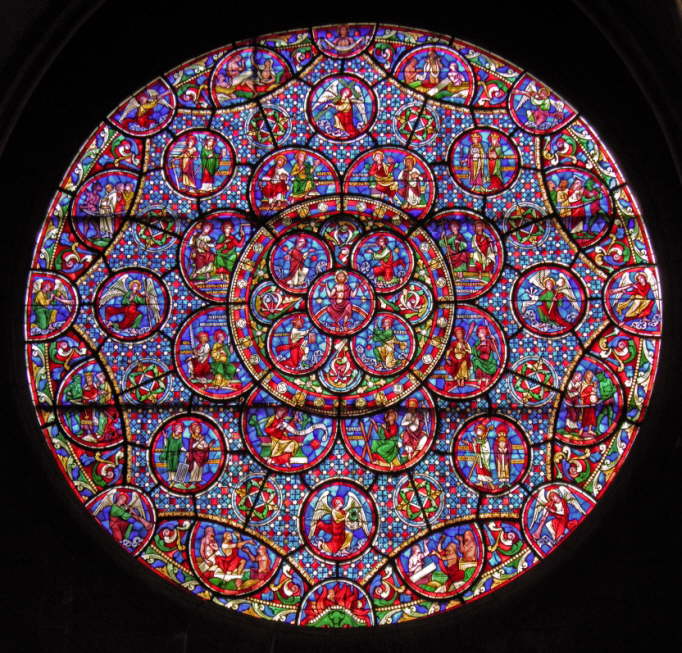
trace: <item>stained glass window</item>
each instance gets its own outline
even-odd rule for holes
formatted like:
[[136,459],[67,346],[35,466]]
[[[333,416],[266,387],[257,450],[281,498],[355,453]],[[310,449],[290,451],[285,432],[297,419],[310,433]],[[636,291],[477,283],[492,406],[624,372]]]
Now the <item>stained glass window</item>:
[[559,547],[599,500],[630,449],[649,402],[658,359],[662,306],[654,255],[635,198],[608,150],[577,110],[536,78],[497,56],[449,36],[387,25],[353,24],[316,27],[260,37],[210,52],[161,76],[123,102],[97,127],[63,177],[42,224],[26,289],[25,333],[28,380],[46,445],[87,512],[140,564],[201,599],[263,619],[314,627],[371,626],[405,621],[455,609],[509,583]]

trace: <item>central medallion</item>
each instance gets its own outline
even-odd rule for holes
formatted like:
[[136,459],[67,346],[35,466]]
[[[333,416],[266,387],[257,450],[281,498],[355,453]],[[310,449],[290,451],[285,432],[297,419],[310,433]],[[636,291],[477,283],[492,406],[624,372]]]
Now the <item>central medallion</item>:
[[371,320],[376,302],[374,292],[368,279],[355,271],[342,269],[337,269],[319,276],[313,283],[308,295],[308,311],[315,325],[323,331],[332,335],[346,335],[356,333],[362,330]]
[[364,198],[326,196],[323,201],[312,200],[281,212],[261,227],[237,261],[228,303],[237,350],[243,363],[271,395],[292,406],[329,414],[360,415],[397,403],[416,392],[444,354],[455,317],[454,284],[438,246],[427,230],[420,227],[411,216],[381,201]]

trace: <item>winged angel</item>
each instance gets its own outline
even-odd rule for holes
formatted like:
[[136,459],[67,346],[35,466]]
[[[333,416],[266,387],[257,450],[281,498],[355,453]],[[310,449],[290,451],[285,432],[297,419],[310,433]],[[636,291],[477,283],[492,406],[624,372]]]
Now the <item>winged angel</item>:
[[515,104],[514,108],[518,113],[526,104],[526,118],[529,125],[533,125],[538,129],[548,128],[557,121],[553,113],[560,118],[563,114],[566,107],[564,103],[557,98],[553,98],[548,88],[543,85],[530,81],[524,90],[518,90],[514,93],[515,97]]
[[141,127],[146,129],[150,127],[154,121],[154,115],[156,108],[160,105],[172,111],[172,105],[166,96],[170,95],[170,92],[160,93],[153,88],[149,88],[137,94],[131,98],[123,109],[118,120],[121,123],[129,124],[131,122],[135,122]]
[[519,298],[521,315],[534,312],[539,325],[549,327],[571,328],[573,325],[571,321],[580,313],[580,302],[572,288],[568,278],[563,271],[549,271],[545,269],[541,269],[528,277],[527,282],[533,288],[524,288]]
[[104,309],[105,316],[107,323],[119,330],[129,330],[133,334],[139,333],[146,313],[147,322],[150,328],[157,324],[161,321],[161,310],[158,293],[151,278],[146,277],[144,283],[128,274],[124,274],[113,283],[101,296],[100,302]]
[[131,535],[135,527],[135,522],[139,522],[148,532],[153,523],[146,519],[143,505],[140,497],[136,494],[120,491],[108,493],[100,502],[92,514],[96,516],[109,507],[109,527],[114,538],[118,542],[128,541],[135,547],[139,542],[131,541]]
[[[585,515],[585,511],[578,500],[567,487],[560,486],[542,489],[538,495],[530,524],[533,537],[540,542],[544,539],[550,546],[554,545],[575,526],[576,520],[570,520],[570,506],[576,509],[581,515]],[[550,537],[542,535],[545,528]]]
[[365,103],[361,91],[357,85],[337,79],[330,83],[320,96],[315,99],[312,108],[313,117],[320,127],[337,137],[344,138],[354,138],[360,134],[368,120]]
[[[319,549],[332,555],[338,556],[352,552],[354,539],[367,539],[371,530],[361,502],[355,493],[349,491],[345,500],[339,496],[332,497],[330,502],[331,490],[326,490],[320,496],[315,505],[308,534],[310,538],[318,537],[318,545]],[[321,531],[327,534],[332,538],[326,542],[320,535]]]

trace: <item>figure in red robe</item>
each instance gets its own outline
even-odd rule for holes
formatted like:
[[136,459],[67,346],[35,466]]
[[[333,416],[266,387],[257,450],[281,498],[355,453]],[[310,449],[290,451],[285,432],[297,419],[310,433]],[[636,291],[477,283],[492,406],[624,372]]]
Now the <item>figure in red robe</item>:
[[335,279],[336,283],[331,288],[327,288],[327,294],[330,300],[327,311],[334,322],[340,328],[352,320],[353,312],[353,306],[351,302],[353,292],[349,283],[347,272],[340,270],[335,273]]
[[396,164],[394,161],[384,162],[384,154],[380,151],[376,151],[372,157],[373,161],[369,169],[369,176],[374,182],[374,193],[380,196],[385,196],[392,199],[398,190],[399,184],[393,177],[393,172]]
[[263,178],[262,191],[265,201],[272,209],[283,204],[288,192],[288,180],[289,174],[286,168],[286,158],[281,155],[276,157],[275,161],[269,169],[267,173]]
[[291,330],[289,336],[289,342],[277,346],[276,350],[278,354],[284,353],[288,354],[286,358],[279,360],[283,365],[292,370],[298,370],[300,365],[306,357],[309,350],[308,344],[310,335],[309,330],[304,329],[304,319],[300,314],[293,318]]
[[84,383],[82,387],[82,401],[85,407],[83,409],[80,416],[80,425],[84,435],[96,435],[96,427],[94,410],[91,406],[98,403],[99,390],[94,382],[94,374],[91,372],[84,372]]
[[373,254],[372,259],[379,262],[373,268],[373,273],[376,278],[388,284],[392,282],[396,275],[394,270],[401,262],[395,260],[387,239],[386,237],[380,236],[377,241],[379,248]]
[[580,391],[580,397],[582,405],[581,418],[581,435],[588,437],[594,436],[597,423],[597,405],[598,401],[597,386],[596,380],[592,371],[588,369],[584,375],[583,384]]
[[309,269],[306,265],[306,258],[308,254],[307,243],[304,236],[299,236],[295,242],[295,246],[285,251],[285,256],[289,262],[289,271],[286,277],[282,280],[288,287],[299,288],[306,285]]
[[550,490],[547,495],[547,503],[545,507],[545,517],[540,523],[539,527],[534,534],[534,538],[539,539],[545,524],[554,542],[558,541],[576,525],[576,521],[569,518],[569,506],[567,500],[554,490]]
[[316,523],[312,536],[317,536],[321,532],[325,532],[331,536],[331,540],[324,543],[324,547],[330,554],[337,554],[348,546],[352,540],[352,533],[347,530],[346,525],[346,519],[347,515],[344,509],[344,500],[337,496],[332,499],[331,508],[331,522],[326,522],[321,520]]
[[122,316],[122,319],[116,323],[117,330],[138,329],[144,316],[139,306],[146,304],[145,296],[141,289],[142,284],[137,280],[132,280],[127,291],[121,297],[121,306],[106,306],[104,311],[107,322],[111,322],[112,318]]

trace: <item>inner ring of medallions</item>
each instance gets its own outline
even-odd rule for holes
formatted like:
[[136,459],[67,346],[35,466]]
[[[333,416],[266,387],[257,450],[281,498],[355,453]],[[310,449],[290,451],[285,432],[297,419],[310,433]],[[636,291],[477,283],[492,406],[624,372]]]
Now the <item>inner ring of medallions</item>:
[[[285,404],[299,406],[304,392],[314,392],[314,409],[326,412],[340,400],[359,414],[399,402],[418,388],[438,363],[450,337],[455,311],[455,297],[451,273],[431,233],[407,214],[376,199],[347,195],[343,201],[331,195],[289,207],[268,220],[243,250],[236,265],[228,305],[238,355],[248,369],[263,380],[263,388]],[[253,345],[245,346],[246,334],[258,334]]]

